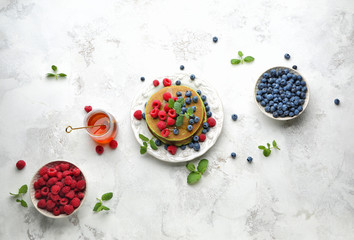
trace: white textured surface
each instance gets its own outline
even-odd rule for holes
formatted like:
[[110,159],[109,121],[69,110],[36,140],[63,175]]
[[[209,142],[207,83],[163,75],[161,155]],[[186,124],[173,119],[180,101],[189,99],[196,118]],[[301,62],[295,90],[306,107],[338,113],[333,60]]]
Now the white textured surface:
[[[211,0],[180,1],[160,0],[118,1],[60,0],[0,0],[0,92],[1,194],[0,239],[297,239],[352,239],[354,235],[354,124],[353,96],[354,88],[354,2],[349,0],[324,1],[316,0],[281,1]],[[198,78],[210,81],[222,99],[225,113],[224,128],[215,146],[203,156],[210,160],[210,166],[199,183],[194,186],[187,186],[186,179],[188,172],[183,164],[170,164],[159,161],[148,155],[140,156],[139,148],[130,126],[130,106],[138,88],[149,85],[154,78],[178,73],[180,63],[186,66],[184,73],[194,73]],[[32,207],[23,209],[9,197],[8,193],[29,182],[39,166],[59,157],[73,162],[83,170],[90,186],[86,200],[77,215],[57,220],[45,218]],[[275,121],[261,114],[253,99],[254,84],[260,73],[273,66],[297,64],[299,72],[305,76],[311,89],[311,100],[304,114],[290,122]],[[112,112],[119,124],[119,148],[113,151],[106,147],[102,157],[95,154],[95,145],[84,131],[65,134],[65,126],[80,126],[86,113],[82,110],[86,104]],[[93,214],[92,210],[97,196],[112,190],[115,195],[107,204],[112,210],[108,213]],[[277,139],[281,150],[272,152],[270,158],[264,158],[256,146]],[[255,57],[255,62],[233,67],[229,60],[236,56],[238,50]],[[52,64],[56,64],[60,71],[69,74],[65,80],[49,80],[44,77]],[[28,165],[21,172],[14,169],[17,159],[25,159]],[[239,117],[237,123],[231,120],[231,113],[237,113]],[[332,100],[337,97],[341,99],[341,106],[335,106]],[[233,150],[239,155],[234,161],[229,156]],[[284,60],[283,55],[287,52],[292,55],[290,61]],[[248,165],[246,158],[253,155],[254,163]],[[212,42],[212,36],[220,37],[217,45]],[[139,76],[145,76],[146,81],[141,84]],[[29,194],[24,198],[30,203]]]

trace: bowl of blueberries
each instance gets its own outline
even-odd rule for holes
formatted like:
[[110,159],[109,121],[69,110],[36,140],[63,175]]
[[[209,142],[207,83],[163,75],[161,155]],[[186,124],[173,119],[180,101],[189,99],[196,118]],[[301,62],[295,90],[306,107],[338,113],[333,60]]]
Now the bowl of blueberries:
[[290,120],[299,116],[307,107],[309,100],[309,91],[307,83],[303,76],[293,69],[280,66],[271,68],[264,72],[258,79],[255,86],[255,100],[260,110],[268,117],[278,120]]

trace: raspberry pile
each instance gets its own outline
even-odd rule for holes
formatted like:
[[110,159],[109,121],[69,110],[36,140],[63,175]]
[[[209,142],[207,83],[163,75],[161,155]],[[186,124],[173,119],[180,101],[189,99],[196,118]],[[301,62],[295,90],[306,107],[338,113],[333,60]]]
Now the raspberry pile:
[[76,167],[68,163],[62,162],[50,168],[44,167],[39,170],[40,176],[34,183],[35,198],[39,200],[36,206],[41,209],[45,209],[57,216],[61,214],[65,214],[70,215],[75,209],[79,207],[84,196],[86,186],[86,182],[79,168]]

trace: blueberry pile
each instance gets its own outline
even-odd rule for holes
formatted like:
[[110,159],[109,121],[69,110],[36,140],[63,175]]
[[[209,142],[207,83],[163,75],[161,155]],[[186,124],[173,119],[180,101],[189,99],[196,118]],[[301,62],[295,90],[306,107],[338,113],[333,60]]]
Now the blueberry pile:
[[300,75],[290,73],[288,69],[279,69],[277,70],[273,69],[268,72],[264,73],[262,78],[257,87],[258,89],[256,97],[257,102],[263,107],[267,113],[271,113],[275,118],[282,117],[293,117],[299,114],[303,109],[302,105],[304,104],[306,97],[307,87],[305,82]]

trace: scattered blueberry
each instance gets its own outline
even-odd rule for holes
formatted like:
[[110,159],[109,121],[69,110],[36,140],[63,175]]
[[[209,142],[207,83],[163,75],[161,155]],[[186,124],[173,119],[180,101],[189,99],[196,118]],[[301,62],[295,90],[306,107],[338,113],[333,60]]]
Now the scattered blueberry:
[[[195,107],[197,106],[192,106],[193,112],[195,112],[197,108]],[[194,98],[194,97],[193,96],[193,98]]]
[[297,69],[297,65],[293,65],[292,67],[295,71]]
[[238,117],[237,114],[232,114],[232,120],[235,121],[239,118]]
[[213,37],[213,42],[216,43],[218,42],[218,38],[216,37],[217,36]]
[[165,150],[168,150],[166,149],[170,146],[167,144],[164,145]]
[[194,145],[193,142],[190,142],[188,145],[189,148],[193,148]]
[[189,124],[192,125],[195,123],[193,119],[189,119]]
[[193,126],[192,125],[188,125],[187,128],[188,131],[192,131],[193,130]]
[[203,102],[204,106],[208,106],[208,103],[204,101]]
[[161,146],[162,144],[162,143],[158,138],[157,140],[156,138],[155,143],[157,146]]
[[141,77],[140,79],[142,82],[145,81],[145,77]]
[[248,162],[251,163],[253,159],[253,158],[249,156],[247,159]]
[[195,142],[193,145],[193,147],[195,151],[199,151],[200,150],[200,146],[198,142]]
[[197,103],[199,98],[197,96],[193,96],[192,100],[193,100],[194,103]]
[[212,116],[212,112],[208,111],[210,112],[207,112],[207,118],[210,118]]
[[206,122],[203,123],[203,128],[206,129],[209,127],[209,124]]
[[195,123],[198,123],[200,119],[198,118],[200,117],[195,117],[194,120]]
[[145,113],[142,113],[142,117],[145,121]]
[[208,133],[207,132],[207,129],[203,129],[202,132],[204,134]]
[[195,91],[199,94],[197,95],[201,95],[201,91],[199,90]]
[[187,97],[191,97],[192,96],[192,92],[190,91],[186,91],[185,96]]
[[192,98],[188,97],[185,99],[185,103],[188,105],[192,104],[191,103],[191,99]]
[[232,152],[231,155],[232,158],[236,158],[236,153],[234,152]]
[[190,79],[193,80],[195,79],[195,75],[193,73],[191,76],[190,74]]
[[178,92],[177,90],[176,95],[178,97],[182,96],[182,94],[179,90]]
[[189,116],[191,117],[189,118],[194,119],[195,117],[195,115],[193,114]]
[[175,135],[178,135],[179,133],[179,131],[176,127],[173,131],[174,136]]
[[180,68],[180,70],[184,70],[184,65],[181,65]]
[[338,105],[340,104],[340,100],[339,99],[335,99],[334,102],[337,106]]
[[182,145],[181,147],[180,145],[181,150],[185,150],[186,149],[186,145]]
[[194,136],[193,139],[193,141],[198,142],[199,140],[199,136]]
[[285,59],[289,60],[290,58],[290,56],[287,52],[284,56]]
[[206,106],[205,108],[206,112],[210,111],[210,106]]
[[181,85],[181,81],[179,80],[178,80],[174,83],[177,85]]
[[203,102],[205,102],[207,98],[205,95],[202,95],[201,98]]

